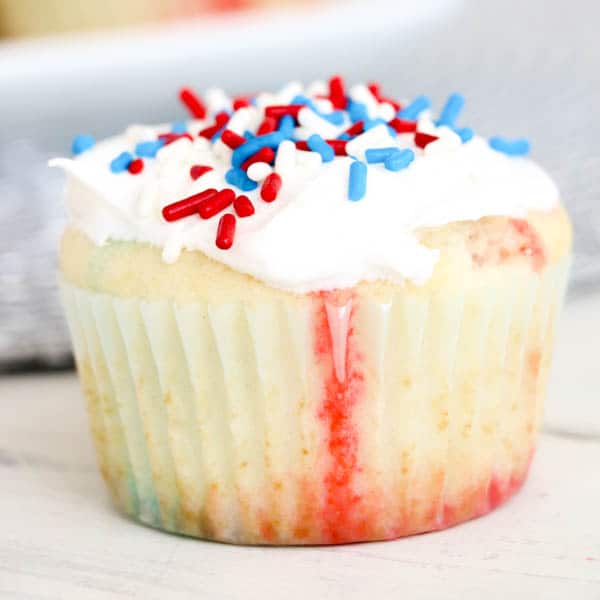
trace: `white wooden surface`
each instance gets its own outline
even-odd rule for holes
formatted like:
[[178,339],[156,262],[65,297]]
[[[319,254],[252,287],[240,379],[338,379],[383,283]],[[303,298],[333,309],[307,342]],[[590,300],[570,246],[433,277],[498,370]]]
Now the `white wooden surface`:
[[130,522],[112,510],[96,469],[79,389],[73,374],[29,377],[6,377],[0,381],[0,598],[96,600],[111,598],[168,599],[204,598],[231,599],[369,599],[382,598],[466,600],[473,599],[600,599],[600,394],[596,383],[600,332],[600,297],[569,303],[561,329],[545,427],[529,480],[520,494],[492,515],[446,531],[391,542],[315,548],[257,548],[228,546],[171,536]]

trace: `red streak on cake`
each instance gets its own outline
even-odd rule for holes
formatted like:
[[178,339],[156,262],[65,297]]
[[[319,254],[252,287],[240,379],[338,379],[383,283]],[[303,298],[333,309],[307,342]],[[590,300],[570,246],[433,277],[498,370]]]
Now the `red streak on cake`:
[[[365,529],[368,525],[361,510],[361,497],[355,490],[353,484],[358,468],[358,452],[359,438],[357,429],[353,421],[353,410],[363,394],[364,375],[360,370],[359,357],[353,345],[352,308],[346,303],[346,308],[350,312],[346,327],[337,327],[331,322],[332,304],[343,310],[344,302],[325,294],[319,304],[314,324],[315,355],[323,370],[323,397],[318,416],[323,423],[327,434],[326,440],[329,463],[325,473],[322,515],[324,542],[335,543],[361,539],[365,539]],[[335,356],[340,353],[337,344],[345,344],[345,364],[343,369],[338,363],[337,374]],[[328,317],[327,302],[331,308]],[[340,339],[340,334],[345,335],[345,339]],[[340,378],[340,371],[345,375]]]
[[521,241],[519,248],[520,253],[531,258],[534,271],[539,272],[544,266],[546,262],[546,258],[544,249],[542,243],[538,234],[534,228],[528,221],[521,219],[511,219],[510,223],[514,230],[519,234]]

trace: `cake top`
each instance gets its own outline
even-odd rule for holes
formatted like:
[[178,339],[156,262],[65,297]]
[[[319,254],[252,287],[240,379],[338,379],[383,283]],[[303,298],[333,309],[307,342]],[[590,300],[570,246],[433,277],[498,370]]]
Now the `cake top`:
[[420,228],[497,215],[523,217],[531,210],[551,210],[558,202],[558,189],[541,168],[523,156],[530,150],[527,140],[496,137],[485,140],[458,121],[465,99],[454,92],[434,118],[428,97],[397,101],[384,95],[377,84],[346,86],[339,76],[327,82],[317,81],[305,87],[293,81],[277,92],[229,98],[221,89],[209,89],[202,98],[186,87],[178,94],[193,118],[188,121],[159,126],[130,126],[123,134],[96,144],[93,137],[84,133],[73,140],[74,159],[55,159],[49,164],[64,168],[68,174],[67,203],[71,222],[99,245],[111,240],[147,242],[161,247],[164,261],[175,262],[182,249],[199,250],[218,261],[276,287],[300,293],[353,286],[363,280],[413,281],[420,284],[430,277],[440,253],[419,244],[414,232]]

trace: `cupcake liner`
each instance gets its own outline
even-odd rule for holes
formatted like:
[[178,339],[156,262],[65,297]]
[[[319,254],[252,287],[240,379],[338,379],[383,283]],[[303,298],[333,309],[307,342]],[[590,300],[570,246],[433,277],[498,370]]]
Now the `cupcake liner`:
[[537,273],[514,272],[509,280],[473,274],[460,289],[399,288],[379,296],[351,292],[298,298],[266,293],[264,301],[198,302],[183,303],[119,297],[83,290],[63,281],[61,286],[79,371],[87,401],[100,468],[118,507],[151,526],[195,536],[241,543],[330,543],[388,538],[445,527],[487,512],[514,492],[524,479],[533,453],[551,354],[554,324],[564,291],[568,259]]

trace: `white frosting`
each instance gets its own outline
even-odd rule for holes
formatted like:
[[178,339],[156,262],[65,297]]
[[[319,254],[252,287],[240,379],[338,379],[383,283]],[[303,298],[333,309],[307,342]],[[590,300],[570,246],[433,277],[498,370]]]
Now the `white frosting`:
[[[382,164],[369,165],[366,196],[358,202],[348,201],[348,176],[351,157],[338,157],[324,164],[317,153],[297,151],[288,143],[275,165],[284,182],[278,199],[268,204],[260,199],[260,191],[244,192],[252,201],[257,212],[251,217],[238,219],[234,245],[230,250],[219,250],[214,243],[219,216],[206,221],[195,215],[172,223],[165,222],[160,211],[164,206],[210,187],[226,188],[225,174],[231,167],[231,150],[220,141],[213,145],[202,138],[182,139],[162,148],[155,159],[144,159],[145,167],[140,175],[110,172],[110,161],[126,149],[132,152],[137,142],[155,139],[157,133],[168,131],[170,126],[152,127],[131,126],[123,135],[108,139],[74,159],[56,159],[50,163],[68,172],[67,205],[71,224],[84,232],[98,245],[110,240],[145,241],[163,248],[163,258],[167,263],[176,261],[182,249],[199,250],[209,256],[273,286],[300,293],[350,287],[364,280],[412,281],[423,284],[431,275],[439,253],[419,244],[413,232],[419,228],[497,215],[523,217],[531,210],[550,211],[558,202],[558,190],[546,173],[529,159],[509,157],[492,150],[484,139],[477,137],[465,144],[447,127],[436,128],[428,114],[419,118],[419,129],[441,137],[423,150],[414,147],[412,135],[389,136],[384,126],[374,128],[347,145],[350,152],[361,159],[366,148],[397,146],[415,150],[415,161],[399,173],[386,170]],[[234,129],[241,135],[246,128],[257,128],[266,105],[287,103],[302,90],[295,82],[276,94],[260,94],[255,107],[240,109],[234,116]],[[341,133],[350,123],[337,127],[314,114],[301,111],[298,139],[307,137],[313,127],[329,135]],[[193,164],[211,165],[214,169],[193,182],[188,171]],[[209,100],[220,111],[229,101],[220,91],[213,91]],[[213,121],[189,121],[188,130],[193,134]],[[361,101],[369,100],[363,85],[351,89]],[[267,170],[257,165],[249,175],[260,179]],[[318,109],[325,110],[328,104],[321,102]],[[312,86],[321,95],[322,87]],[[370,112],[378,108],[371,102]]]

